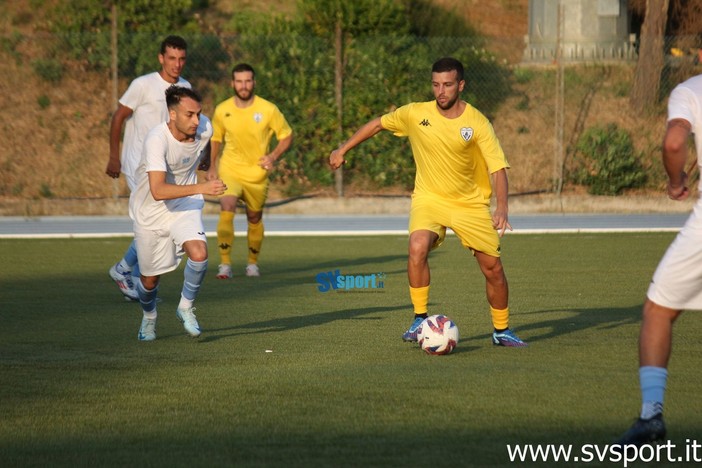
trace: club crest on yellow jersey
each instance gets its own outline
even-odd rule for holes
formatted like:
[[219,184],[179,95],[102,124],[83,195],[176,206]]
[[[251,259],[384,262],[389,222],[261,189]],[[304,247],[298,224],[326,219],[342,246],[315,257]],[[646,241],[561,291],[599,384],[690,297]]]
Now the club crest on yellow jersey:
[[469,127],[462,127],[460,130],[461,137],[467,142],[468,141],[472,138],[473,134],[473,129]]

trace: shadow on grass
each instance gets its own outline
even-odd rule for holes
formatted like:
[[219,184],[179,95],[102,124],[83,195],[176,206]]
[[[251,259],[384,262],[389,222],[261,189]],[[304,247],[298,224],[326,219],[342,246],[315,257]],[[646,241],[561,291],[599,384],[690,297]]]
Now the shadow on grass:
[[408,306],[404,305],[389,307],[374,307],[347,309],[329,312],[296,316],[283,317],[269,320],[238,325],[230,327],[207,329],[207,337],[201,339],[200,342],[208,342],[239,335],[289,331],[309,327],[318,326],[341,320],[381,320],[376,317],[362,317],[365,315],[398,310],[406,310]]
[[[342,257],[330,260],[314,263],[305,263],[301,265],[295,265],[291,262],[277,263],[272,270],[277,274],[285,273],[304,272],[314,271],[315,272],[321,272],[339,269],[344,271],[350,267],[357,267],[365,265],[372,265],[375,272],[377,265],[406,260],[408,255],[403,254],[401,255],[386,255],[373,257],[371,256],[346,258]],[[360,274],[362,272],[352,272]]]
[[[511,318],[511,328],[525,341],[532,343],[543,341],[583,331],[589,329],[598,329],[602,330],[613,329],[623,326],[640,323],[642,305],[620,308],[563,309],[543,310],[518,314],[521,316],[557,314],[561,317],[533,322],[520,325],[518,319]],[[491,334],[466,337],[466,340],[481,339],[489,338]]]

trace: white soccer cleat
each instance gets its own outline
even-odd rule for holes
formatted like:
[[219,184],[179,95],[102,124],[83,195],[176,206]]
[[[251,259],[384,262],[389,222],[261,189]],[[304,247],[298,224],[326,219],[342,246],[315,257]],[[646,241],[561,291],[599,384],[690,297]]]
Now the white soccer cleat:
[[248,264],[245,271],[246,272],[246,276],[251,277],[258,277],[260,276],[260,272],[259,268],[257,264]]
[[109,271],[109,275],[116,284],[126,299],[132,301],[137,301],[139,300],[137,292],[133,282],[131,272],[119,273],[116,268],[116,265],[113,265]]
[[232,277],[232,270],[230,265],[228,264],[220,264],[218,268],[218,272],[216,276],[219,279],[228,279]]
[[193,337],[197,337],[201,335],[201,331],[194,312],[195,308],[193,307],[187,309],[182,309],[178,308],[176,312],[177,317],[183,324],[184,328],[187,333]]
[[152,341],[156,339],[155,327],[156,325],[156,318],[151,319],[144,317],[142,321],[138,336],[139,341]]

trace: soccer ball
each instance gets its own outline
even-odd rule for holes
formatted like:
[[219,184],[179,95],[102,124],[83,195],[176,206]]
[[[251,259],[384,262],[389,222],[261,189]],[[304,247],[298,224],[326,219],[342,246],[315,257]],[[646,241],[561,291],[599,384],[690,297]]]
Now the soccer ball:
[[418,332],[418,342],[420,346],[427,354],[434,355],[443,355],[451,353],[456,346],[459,340],[458,326],[445,315],[432,315],[423,321]]

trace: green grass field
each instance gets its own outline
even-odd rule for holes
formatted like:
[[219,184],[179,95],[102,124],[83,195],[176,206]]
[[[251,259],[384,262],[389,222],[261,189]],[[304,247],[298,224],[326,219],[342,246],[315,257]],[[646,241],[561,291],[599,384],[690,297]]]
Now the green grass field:
[[[637,346],[641,304],[653,270],[674,234],[668,233],[634,234],[508,235],[503,242],[503,259],[511,287],[511,327],[531,345],[525,349],[493,348],[483,280],[473,259],[452,237],[431,256],[432,276],[430,312],[448,314],[460,328],[461,342],[450,356],[430,356],[399,338],[412,319],[406,280],[406,238],[402,236],[358,237],[268,237],[263,248],[260,278],[245,278],[241,265],[230,282],[214,279],[218,257],[212,240],[210,270],[195,306],[203,333],[199,339],[188,338],[174,314],[182,281],[182,268],[162,277],[156,342],[137,342],[141,313],[138,304],[124,302],[106,271],[127,246],[129,239],[0,240],[0,398],[0,466],[287,466],[510,466],[507,444],[609,444],[632,423],[639,410]],[[691,312],[677,322],[665,410],[670,440],[682,446],[687,438],[702,441],[702,410],[699,338],[702,322]],[[343,293],[318,291],[317,273],[339,270],[346,275],[385,273],[384,288]],[[245,261],[243,241],[238,240],[235,258]],[[540,462],[532,466],[575,466],[571,464]]]

